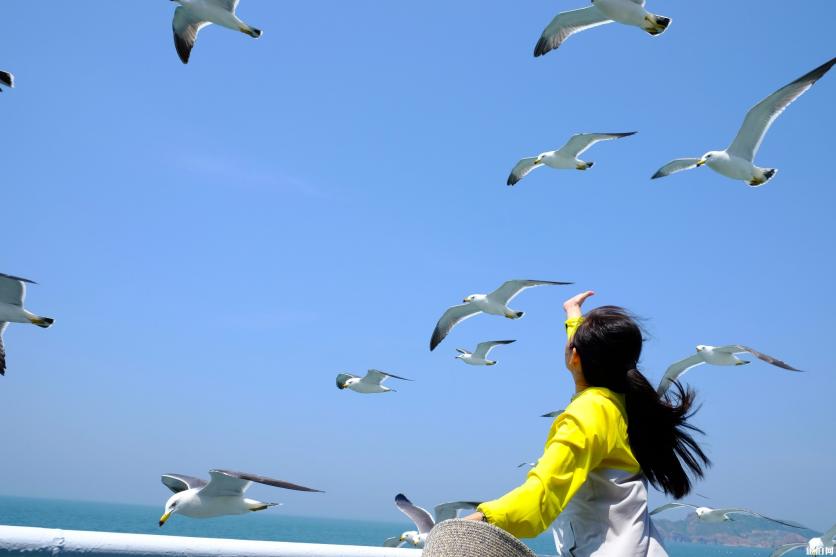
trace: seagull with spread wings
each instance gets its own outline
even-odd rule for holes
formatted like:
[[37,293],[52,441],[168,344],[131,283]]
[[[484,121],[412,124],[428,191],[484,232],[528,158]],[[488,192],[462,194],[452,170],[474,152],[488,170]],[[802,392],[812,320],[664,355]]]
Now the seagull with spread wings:
[[677,159],[665,165],[653,175],[652,179],[664,177],[674,173],[706,165],[717,173],[732,179],[745,181],[749,185],[755,187],[765,184],[776,174],[777,168],[762,168],[755,165],[754,160],[765,135],[774,121],[778,118],[789,105],[812,87],[814,83],[827,73],[836,62],[834,58],[773,93],[749,110],[737,135],[729,147],[723,151],[709,151],[700,158],[689,158]]
[[748,353],[765,362],[789,371],[799,372],[802,371],[778,359],[743,345],[736,344],[716,347],[705,345],[698,345],[694,354],[669,366],[657,389],[658,394],[662,396],[678,378],[692,368],[704,364],[723,366],[736,366],[745,365],[752,362],[737,358],[734,354],[743,353]]
[[492,366],[496,364],[496,361],[487,359],[489,353],[497,346],[510,344],[515,342],[515,340],[501,340],[497,341],[490,341],[479,343],[476,348],[475,352],[471,352],[459,348],[455,349],[460,353],[455,357],[467,364],[477,366]]
[[491,294],[475,294],[465,297],[462,304],[448,308],[439,320],[433,332],[430,343],[430,351],[434,350],[457,324],[469,318],[482,313],[503,316],[510,319],[518,319],[524,316],[524,312],[510,309],[507,304],[511,302],[519,293],[528,288],[545,285],[569,285],[574,283],[536,280],[511,280],[504,283]]
[[556,169],[574,169],[583,171],[592,167],[595,162],[586,162],[577,158],[579,156],[597,142],[627,137],[633,135],[638,132],[625,132],[623,133],[581,133],[572,136],[564,146],[557,150],[542,153],[536,157],[530,157],[520,160],[512,170],[507,180],[507,186],[513,186],[534,170],[544,165]]
[[347,389],[363,394],[370,394],[388,392],[396,392],[395,390],[383,385],[384,381],[389,378],[393,378],[408,381],[413,380],[374,369],[370,369],[364,377],[359,377],[355,375],[344,373],[338,374],[336,381],[337,386],[340,390]]
[[645,0],[592,0],[591,4],[585,8],[559,13],[546,28],[535,47],[534,56],[539,57],[559,47],[565,39],[577,32],[609,23],[616,22],[640,28],[654,36],[664,32],[671,22],[670,18],[650,13],[645,8]]
[[396,547],[408,543],[416,547],[423,547],[430,530],[437,524],[445,520],[456,518],[459,510],[474,510],[481,502],[456,501],[439,504],[434,509],[435,518],[426,510],[413,504],[405,495],[398,493],[395,498],[397,508],[413,521],[418,531],[406,531],[399,537],[388,538],[384,543],[384,547]]
[[253,482],[285,489],[309,492],[322,492],[319,490],[263,476],[242,472],[216,469],[209,472],[210,481],[181,474],[165,474],[161,476],[161,482],[174,493],[166,502],[164,513],[159,521],[159,526],[163,526],[172,514],[176,513],[195,518],[206,518],[247,513],[264,510],[277,504],[258,501],[244,497],[244,493]]
[[[4,71],[0,70],[0,86],[11,88],[15,87],[14,86],[14,77],[11,73]],[[2,87],[0,87],[0,92],[2,92]]]
[[747,509],[739,508],[720,508],[700,507],[690,504],[673,502],[665,504],[651,511],[649,515],[654,515],[671,509],[684,508],[689,508],[695,511],[699,520],[709,523],[719,523],[735,520],[729,515],[736,514],[743,514],[763,519],[794,528],[805,529],[802,525],[792,522],[772,518]]
[[26,284],[36,284],[28,279],[0,273],[0,375],[5,375],[6,367],[5,349],[3,339],[3,333],[10,322],[19,323],[30,323],[42,328],[49,328],[55,321],[51,318],[38,316],[23,308],[26,291]]
[[829,529],[820,536],[811,538],[807,543],[794,543],[782,545],[774,550],[770,557],[781,557],[787,553],[796,549],[806,548],[806,555],[823,555],[828,554],[826,550],[833,550],[836,545],[836,523]]
[[262,34],[261,30],[251,27],[238,18],[235,13],[239,0],[171,0],[180,4],[175,11],[172,24],[176,50],[183,64],[188,64],[191,51],[196,41],[199,31],[204,27],[213,23],[248,35],[254,38],[259,38]]

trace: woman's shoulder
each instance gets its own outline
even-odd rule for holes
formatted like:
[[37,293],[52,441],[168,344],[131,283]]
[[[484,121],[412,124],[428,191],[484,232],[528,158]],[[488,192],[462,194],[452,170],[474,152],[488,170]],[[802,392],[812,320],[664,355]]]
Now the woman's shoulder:
[[564,412],[582,420],[588,418],[605,419],[606,421],[624,419],[626,415],[625,409],[624,396],[602,387],[588,387],[575,396]]

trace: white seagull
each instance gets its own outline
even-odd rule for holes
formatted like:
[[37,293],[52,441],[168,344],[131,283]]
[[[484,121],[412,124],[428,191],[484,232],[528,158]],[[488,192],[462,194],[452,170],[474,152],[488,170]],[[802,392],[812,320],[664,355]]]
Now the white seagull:
[[[12,88],[14,87],[14,77],[11,73],[4,71],[0,70],[0,85],[5,87]],[[2,87],[0,87],[0,92],[2,92]]]
[[308,492],[322,492],[319,490],[275,479],[247,473],[216,469],[209,472],[211,478],[208,482],[202,479],[180,474],[165,474],[161,476],[161,482],[174,493],[166,502],[164,512],[159,521],[159,526],[163,526],[172,514],[176,513],[195,518],[206,518],[260,511],[276,505],[278,503],[267,503],[243,497],[244,493],[253,482],[280,488]]
[[26,283],[36,284],[30,280],[0,273],[0,375],[4,375],[6,370],[5,350],[3,340],[3,334],[9,322],[20,323],[30,323],[43,328],[48,328],[53,324],[54,319],[35,315],[23,308],[26,290]]
[[582,133],[573,135],[565,145],[558,150],[546,152],[534,157],[525,158],[519,161],[512,170],[507,180],[507,185],[512,187],[532,171],[544,165],[557,169],[574,169],[583,171],[592,167],[595,162],[586,162],[576,158],[594,144],[601,141],[616,139],[631,136],[638,132],[628,132],[624,133]]
[[473,353],[463,349],[457,348],[459,355],[455,357],[467,364],[472,365],[492,366],[496,364],[496,361],[487,359],[488,355],[494,347],[501,345],[506,345],[515,342],[515,340],[502,340],[498,341],[490,341],[479,343]]
[[657,393],[661,396],[670,388],[671,384],[691,368],[706,363],[721,366],[737,366],[749,364],[750,361],[739,359],[734,355],[738,353],[748,353],[768,363],[789,371],[799,372],[802,371],[780,360],[743,345],[729,345],[717,347],[704,345],[698,345],[694,354],[669,366],[657,389]]
[[807,550],[806,555],[825,555],[827,551],[836,547],[834,537],[836,537],[836,523],[831,528],[820,536],[812,538],[807,543],[795,543],[783,545],[777,548],[769,557],[781,557],[787,553],[795,549],[806,548]]
[[774,168],[762,168],[754,165],[754,159],[766,133],[772,124],[790,104],[812,87],[815,82],[828,72],[836,62],[836,57],[773,93],[749,110],[737,135],[730,146],[725,151],[709,151],[700,158],[689,158],[677,159],[664,166],[653,175],[652,179],[664,177],[677,172],[705,165],[722,175],[732,179],[744,181],[754,187],[761,186],[770,180],[778,170]]
[[668,503],[657,508],[651,511],[650,515],[654,515],[670,509],[681,508],[689,508],[694,509],[699,520],[709,523],[720,523],[735,520],[729,515],[734,514],[744,514],[767,520],[791,527],[804,529],[804,527],[796,523],[775,519],[746,509],[738,508],[720,508],[716,509],[708,507],[699,507],[694,505],[681,503]]
[[365,376],[361,378],[355,375],[344,373],[338,374],[336,380],[336,385],[340,390],[347,389],[364,394],[368,394],[388,392],[396,392],[395,390],[387,387],[382,384],[389,377],[402,380],[411,381],[413,380],[370,368]]
[[544,31],[535,48],[534,53],[535,57],[541,56],[559,47],[565,39],[577,32],[609,23],[616,22],[641,28],[652,35],[658,35],[665,31],[671,22],[669,18],[648,12],[645,8],[645,0],[592,0],[591,5],[585,8],[560,13],[552,21]]
[[237,31],[244,33],[254,38],[259,38],[263,32],[246,24],[234,14],[240,0],[171,0],[180,4],[175,11],[173,19],[173,29],[175,46],[182,63],[187,64],[198,34],[202,28],[213,23]]
[[479,314],[484,313],[503,316],[510,319],[518,319],[524,316],[524,312],[512,310],[507,306],[519,293],[528,288],[544,285],[571,285],[571,282],[563,282],[532,280],[511,280],[504,283],[491,294],[474,294],[464,298],[462,305],[458,305],[448,308],[439,320],[432,335],[430,343],[430,351],[434,350],[437,346],[457,324],[464,320]]
[[395,496],[395,503],[399,510],[412,520],[418,531],[406,531],[399,537],[388,538],[383,545],[387,547],[396,547],[406,542],[416,547],[423,547],[428,534],[434,525],[445,520],[456,518],[459,510],[474,510],[481,503],[461,501],[442,503],[434,508],[435,519],[428,511],[415,505],[403,493]]

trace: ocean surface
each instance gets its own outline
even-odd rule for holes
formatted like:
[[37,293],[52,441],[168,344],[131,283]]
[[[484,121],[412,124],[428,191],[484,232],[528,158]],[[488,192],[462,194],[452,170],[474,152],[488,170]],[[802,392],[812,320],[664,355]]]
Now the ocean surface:
[[[289,516],[283,513],[280,506],[262,513],[200,520],[175,515],[162,529],[157,525],[162,508],[149,506],[7,497],[0,497],[0,524],[11,525],[114,532],[297,542],[380,546],[384,539],[415,528],[406,522],[396,523]],[[768,557],[771,551],[762,549],[685,544],[666,544],[671,557]],[[551,535],[547,534],[526,542],[540,555],[551,555],[555,553]]]

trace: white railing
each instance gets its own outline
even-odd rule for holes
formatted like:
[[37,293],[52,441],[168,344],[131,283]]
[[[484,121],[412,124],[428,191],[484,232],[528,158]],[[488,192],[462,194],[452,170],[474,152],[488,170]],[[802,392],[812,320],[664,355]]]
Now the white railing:
[[421,550],[356,546],[203,538],[139,534],[112,533],[10,526],[0,526],[0,555],[24,555],[32,557],[45,556],[73,555],[95,557],[138,557],[142,556],[177,557],[382,557],[420,557]]

